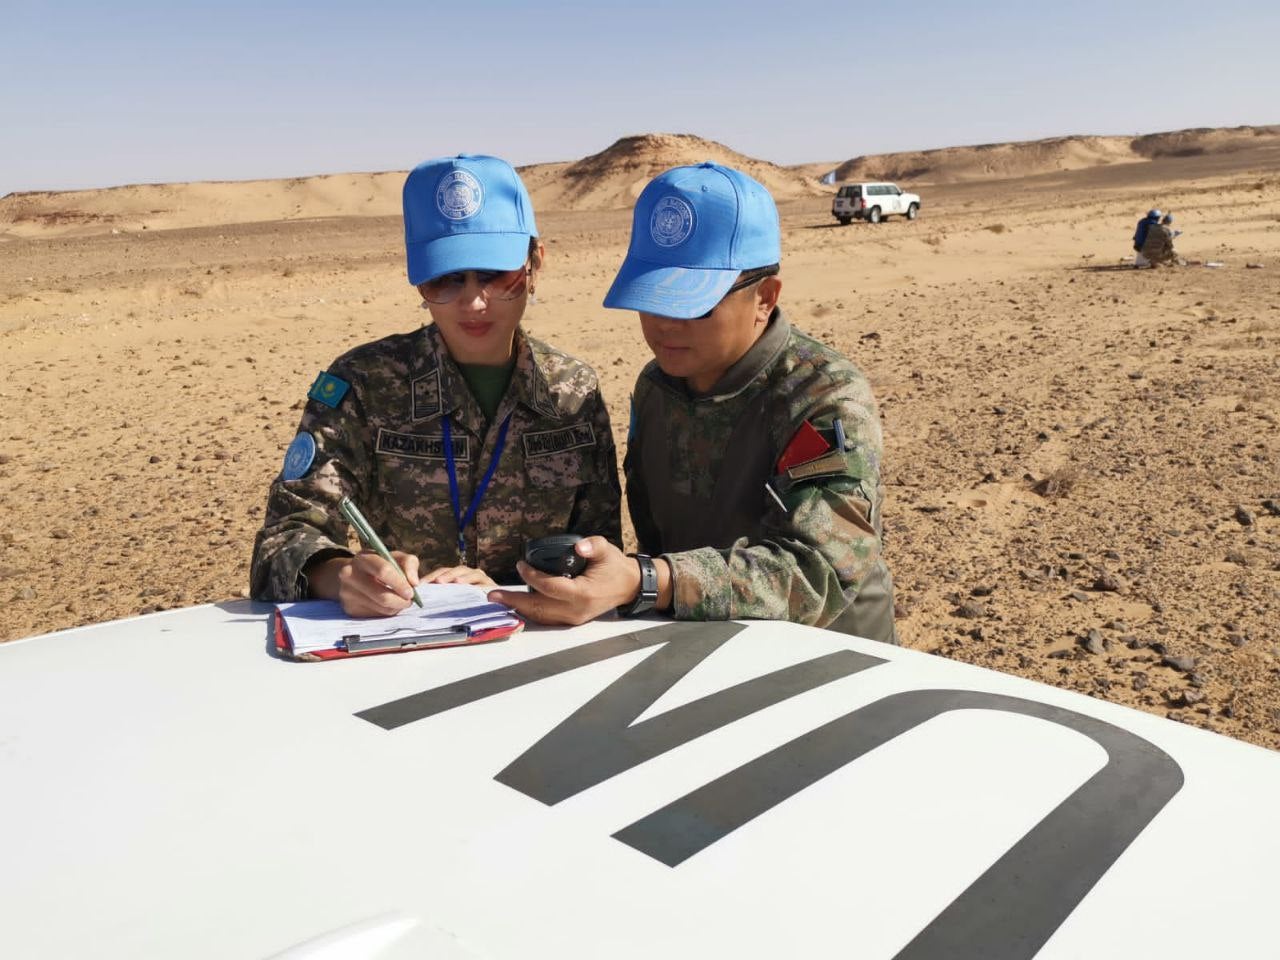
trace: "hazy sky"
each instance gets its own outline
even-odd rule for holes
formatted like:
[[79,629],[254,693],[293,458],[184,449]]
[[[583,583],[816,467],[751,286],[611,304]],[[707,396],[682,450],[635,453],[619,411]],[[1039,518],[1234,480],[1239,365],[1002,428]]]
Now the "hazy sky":
[[494,152],[517,164],[578,158],[603,149],[620,136],[649,132],[692,132],[753,156],[782,163],[840,161],[859,154],[1080,133],[1141,133],[1185,127],[1280,122],[1280,74],[1273,46],[1280,31],[1280,4],[1273,2],[1038,2],[772,3],[657,0],[626,4],[545,0],[399,3],[392,0],[185,3],[0,0],[0,192],[181,180],[277,177],[329,172],[405,169],[431,156],[461,152]]

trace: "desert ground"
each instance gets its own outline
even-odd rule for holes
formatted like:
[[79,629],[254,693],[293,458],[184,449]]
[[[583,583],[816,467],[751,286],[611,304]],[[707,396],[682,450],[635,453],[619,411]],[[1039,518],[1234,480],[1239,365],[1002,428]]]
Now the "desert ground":
[[[886,435],[886,552],[897,581],[899,628],[905,645],[1109,699],[1275,749],[1280,742],[1280,136],[1258,133],[1122,148],[1084,138],[1016,162],[992,145],[993,164],[975,152],[783,168],[738,157],[779,196],[784,235],[783,303],[795,324],[850,356],[872,380]],[[310,383],[333,357],[360,342],[412,328],[426,318],[405,278],[397,197],[402,173],[237,184],[174,185],[0,198],[0,399],[0,594],[5,611],[0,640],[245,595],[250,547]],[[527,169],[549,258],[526,327],[596,367],[623,446],[630,388],[648,354],[635,315],[602,309],[600,301],[626,249],[630,200],[653,172],[677,163],[736,159],[727,148],[690,138],[634,137],[583,161]],[[925,203],[919,220],[837,226],[817,173],[840,166],[855,176],[893,174]],[[1136,219],[1152,205],[1174,211],[1185,266],[1135,272],[1125,260]]]

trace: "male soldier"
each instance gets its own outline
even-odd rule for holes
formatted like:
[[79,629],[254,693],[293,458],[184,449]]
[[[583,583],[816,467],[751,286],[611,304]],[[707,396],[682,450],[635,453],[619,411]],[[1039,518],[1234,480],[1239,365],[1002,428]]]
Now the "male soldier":
[[1140,268],[1150,266],[1143,255],[1142,250],[1148,234],[1151,227],[1160,223],[1161,211],[1157,209],[1151,209],[1143,218],[1138,221],[1133,238],[1132,246],[1135,252],[1135,268]]
[[707,163],[668,171],[648,184],[636,204],[629,252],[604,302],[607,307],[636,310],[654,358],[639,375],[632,402],[632,423],[625,465],[630,511],[642,553],[630,558],[598,536],[585,539],[576,548],[589,561],[585,573],[572,580],[545,575],[522,564],[518,570],[535,592],[526,595],[501,591],[489,594],[541,623],[580,623],[615,607],[625,616],[656,609],[683,620],[781,619],[817,625],[895,643],[891,578],[882,556],[880,467],[882,440],[876,405],[865,377],[845,358],[790,326],[779,307],[780,230],[776,206],[763,186],[737,170]]
[[1171,229],[1172,215],[1167,213],[1160,221],[1151,225],[1145,236],[1139,256],[1153,267],[1164,264],[1175,265],[1179,262],[1173,246],[1173,240],[1177,233]]

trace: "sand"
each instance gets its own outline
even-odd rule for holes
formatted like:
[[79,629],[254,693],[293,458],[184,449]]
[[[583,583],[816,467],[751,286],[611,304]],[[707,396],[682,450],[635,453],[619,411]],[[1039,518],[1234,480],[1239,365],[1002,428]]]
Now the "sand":
[[[877,180],[911,180],[916,183],[941,184],[1013,178],[1147,161],[1160,158],[1219,156],[1239,151],[1252,152],[1280,147],[1280,126],[1200,128],[1135,136],[1065,136],[1025,142],[987,144],[855,157],[833,166],[837,181]],[[809,164],[799,169],[815,177],[822,175]]]
[[[851,356],[873,380],[886,428],[886,551],[897,580],[901,632],[905,645],[1077,690],[1274,748],[1280,746],[1280,229],[1280,153],[1271,137],[1222,148],[1007,179],[923,186],[921,219],[841,227],[829,216],[830,197],[805,180],[783,200],[784,303],[794,323]],[[6,605],[0,640],[245,594],[249,549],[311,380],[348,346],[422,323],[415,292],[404,282],[396,174],[356,174],[269,183],[176,185],[0,198],[0,349],[4,357],[0,438],[0,597]],[[634,315],[604,310],[599,303],[624,253],[637,170],[684,161],[703,145],[641,137],[626,161],[548,165],[528,171],[550,257],[527,327],[596,366],[616,424],[625,424],[628,392],[647,353]],[[1136,216],[1156,204],[1176,211],[1183,256],[1223,264],[1134,272],[1124,262]]]

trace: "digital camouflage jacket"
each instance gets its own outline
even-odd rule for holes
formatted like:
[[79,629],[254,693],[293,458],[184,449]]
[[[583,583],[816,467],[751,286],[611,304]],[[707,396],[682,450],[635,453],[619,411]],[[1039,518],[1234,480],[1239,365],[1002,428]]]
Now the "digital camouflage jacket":
[[[418,555],[422,571],[462,563],[481,568],[499,583],[520,583],[515,567],[525,540],[553,533],[599,534],[620,545],[620,496],[615,448],[607,412],[594,371],[584,363],[518,331],[513,376],[492,423],[487,423],[434,325],[360,346],[337,359],[312,387],[286,467],[270,488],[265,521],[256,538],[251,565],[251,594],[258,599],[281,601],[300,599],[300,571],[317,553],[348,554],[347,526],[336,507],[344,494],[354,500],[388,548]],[[444,448],[443,420],[450,418],[459,500],[464,513],[493,457],[503,419],[511,417],[501,456],[486,492],[464,533],[465,555],[460,558]]]

